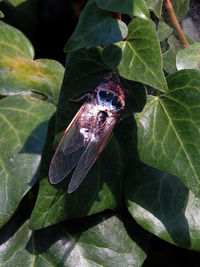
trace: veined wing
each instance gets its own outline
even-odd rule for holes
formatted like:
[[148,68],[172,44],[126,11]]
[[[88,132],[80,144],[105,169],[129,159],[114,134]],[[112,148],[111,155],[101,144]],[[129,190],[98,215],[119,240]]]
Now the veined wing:
[[87,111],[87,101],[81,107],[67,128],[59,144],[51,162],[49,172],[49,179],[52,184],[56,184],[63,180],[76,165],[79,160],[86,149],[86,145],[84,142],[84,136],[80,133],[80,129],[84,124],[86,119]]
[[84,179],[92,166],[98,157],[102,150],[107,140],[111,133],[116,122],[116,118],[114,117],[107,117],[106,121],[101,125],[99,129],[97,129],[96,138],[95,140],[90,140],[86,149],[80,159],[77,166],[76,167],[70,182],[68,189],[68,193],[72,193],[81,183]]

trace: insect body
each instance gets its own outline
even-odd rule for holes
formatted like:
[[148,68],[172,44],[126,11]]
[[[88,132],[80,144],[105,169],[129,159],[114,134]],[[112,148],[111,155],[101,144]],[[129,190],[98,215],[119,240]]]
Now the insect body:
[[[70,172],[76,166],[68,188],[68,193],[73,192],[81,183],[100,154],[121,112],[125,106],[125,89],[120,85],[119,80],[115,81],[110,77],[105,77],[103,80],[91,94],[87,94],[88,97],[86,101],[79,110],[72,121],[67,128],[60,142],[52,160],[49,171],[49,179],[52,184],[57,184],[67,176]],[[84,96],[75,101],[76,102],[83,98]]]

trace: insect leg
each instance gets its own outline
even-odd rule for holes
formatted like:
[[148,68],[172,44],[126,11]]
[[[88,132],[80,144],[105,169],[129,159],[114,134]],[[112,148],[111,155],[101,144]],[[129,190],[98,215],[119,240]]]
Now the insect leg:
[[85,98],[89,99],[90,96],[91,98],[91,93],[87,93],[85,94],[79,98],[77,99],[70,99],[71,102],[77,103],[84,99]]

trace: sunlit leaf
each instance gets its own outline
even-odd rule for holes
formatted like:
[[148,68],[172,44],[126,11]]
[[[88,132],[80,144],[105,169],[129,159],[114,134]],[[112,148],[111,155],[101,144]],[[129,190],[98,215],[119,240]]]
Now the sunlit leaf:
[[[44,151],[45,158],[41,165],[42,180],[40,184],[40,189],[36,205],[31,218],[31,225],[35,228],[40,228],[69,218],[73,218],[85,216],[107,209],[115,209],[123,205],[122,195],[123,185],[123,174],[121,171],[121,156],[118,143],[114,134],[103,151],[103,152],[88,174],[86,178],[79,188],[72,194],[67,194],[67,189],[71,176],[66,177],[65,180],[56,186],[49,185],[48,177],[49,165],[57,145],[60,140],[63,133],[82,104],[69,102],[69,99],[79,97],[83,94],[93,91],[104,76],[109,73],[101,58],[101,48],[91,48],[89,49],[81,49],[69,54],[67,62],[71,68],[67,66],[56,117],[56,128],[53,123],[49,130],[49,134],[56,129],[56,145],[52,146],[54,136],[49,136]],[[136,83],[123,80],[124,85],[130,92],[127,102],[127,110],[125,109],[122,119],[135,111],[141,111],[145,103],[145,92],[143,87]]]
[[163,66],[164,70],[168,73],[172,73],[176,71],[176,56],[178,52],[180,49],[180,43],[173,35],[168,38],[169,49],[162,55],[163,61]]
[[1,156],[0,159],[0,196],[1,194],[0,203],[0,226],[2,226],[12,215],[18,206],[25,193],[33,186],[38,179],[41,155],[46,136],[48,121],[55,110],[54,105],[39,100],[29,95],[22,96],[23,95],[10,96],[0,100],[0,130],[1,128],[0,137],[1,144],[0,151]]
[[142,18],[136,18],[128,25],[129,33],[127,39],[125,40],[109,46],[104,49],[103,54],[103,58],[106,64],[113,69],[119,73],[124,78],[132,80],[141,82],[151,86],[161,91],[167,91],[167,86],[164,75],[162,69],[162,63],[161,52],[160,47],[155,29],[155,25],[151,21],[140,19]]
[[62,65],[56,61],[48,59],[41,59],[33,60],[34,54],[34,49],[29,41],[20,31],[13,27],[0,21],[0,48],[1,52],[0,57],[0,95],[12,95],[24,91],[28,91],[30,90],[42,93],[47,96],[52,103],[57,103],[60,89],[64,72],[64,69]]
[[191,45],[190,46],[183,49],[178,52],[176,58],[176,65],[178,70],[185,69],[200,69],[200,45],[199,43],[195,43]]
[[[78,220],[71,221],[60,224],[36,231],[29,230],[28,225],[28,221],[23,224],[15,234],[2,244],[2,235],[0,238],[0,261],[3,266],[17,266],[21,265],[28,266],[30,265],[39,266],[100,266],[99,265],[107,267],[112,266],[130,266],[141,267],[146,257],[146,251],[149,239],[149,235],[136,224],[127,213],[122,213],[117,216],[113,216],[109,213],[100,215],[96,215],[89,218],[82,219],[82,221]],[[2,234],[5,235],[6,235],[6,228]]]
[[200,135],[199,131],[200,113],[200,72],[196,70],[183,70],[169,75],[167,79],[169,88],[169,92],[159,96],[150,96],[144,110],[139,114],[136,117],[138,125],[138,148],[139,158],[144,162],[151,166],[161,169],[175,175],[180,178],[187,187],[192,190],[195,195],[200,195]]
[[157,34],[160,42],[164,41],[172,32],[174,30],[166,24],[162,19],[160,19],[158,24],[157,27]]
[[157,17],[160,18],[161,16],[162,7],[163,3],[163,0],[146,0],[146,4],[148,8],[149,9],[154,12]]

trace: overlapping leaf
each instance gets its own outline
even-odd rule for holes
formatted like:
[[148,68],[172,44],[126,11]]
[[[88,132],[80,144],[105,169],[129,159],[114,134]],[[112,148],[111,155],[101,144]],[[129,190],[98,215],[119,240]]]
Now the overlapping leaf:
[[117,12],[130,15],[131,17],[133,16],[140,17],[144,19],[145,18],[149,19],[150,17],[149,13],[144,0],[128,0],[124,1],[118,0],[109,1],[105,0],[96,0],[96,3],[98,7],[103,9],[115,12]]
[[199,222],[200,214],[199,210],[200,204],[200,199],[194,196],[194,194],[186,188],[182,182],[176,177],[142,164],[136,164],[135,166],[130,168],[128,174],[126,188],[126,194],[127,204],[129,211],[135,219],[142,227],[161,238],[173,244],[189,249],[200,251],[199,232],[200,227]]
[[176,71],[176,56],[178,52],[180,49],[180,44],[176,38],[173,35],[168,38],[169,49],[162,55],[163,61],[163,66],[164,70],[168,73],[172,73]]
[[163,0],[146,0],[146,4],[148,8],[149,9],[153,11],[158,18],[161,18],[161,14],[162,10]]
[[142,113],[136,116],[138,125],[138,151],[140,159],[144,162],[159,169],[164,170],[179,177],[192,192],[196,195],[200,196],[200,135],[199,131],[200,113],[200,72],[195,70],[183,70],[169,75],[167,81],[168,79],[169,92],[160,96],[153,96],[149,97],[148,101]]
[[2,226],[12,215],[18,206],[25,193],[34,185],[38,178],[41,155],[46,136],[48,121],[51,116],[55,111],[55,107],[49,103],[41,101],[29,95],[22,96],[21,94],[17,96],[9,96],[0,100],[0,141],[1,145],[0,150],[0,196],[1,194],[0,203],[0,226]]
[[0,95],[10,95],[29,90],[40,92],[44,94],[49,97],[50,101],[57,104],[59,92],[61,85],[64,72],[64,69],[62,65],[56,61],[48,59],[43,59],[33,60],[34,55],[34,51],[32,46],[28,39],[18,30],[0,21],[0,48],[1,52],[0,57]]
[[118,72],[123,77],[132,80],[141,82],[151,86],[161,91],[167,91],[167,86],[164,75],[162,69],[162,61],[160,47],[156,33],[155,29],[155,25],[151,21],[140,19],[142,18],[136,18],[128,25],[129,33],[127,39],[105,48],[103,54],[103,58],[106,64]]
[[0,9],[0,19],[4,17],[4,15]]
[[190,0],[183,0],[181,1],[171,0],[171,3],[173,7],[175,14],[178,20],[181,21],[185,16],[188,10],[189,6],[189,4]]
[[87,4],[83,11],[81,15],[77,26],[74,32],[68,41],[65,47],[66,52],[72,51],[83,47],[92,46],[97,46],[101,45],[102,46],[110,44],[124,39],[127,35],[128,30],[126,24],[120,20],[112,18],[112,14],[105,10],[99,9],[96,4],[95,0],[90,0]]
[[166,24],[162,19],[160,19],[158,24],[157,27],[157,34],[160,42],[164,41],[172,32],[174,30]]
[[[121,157],[118,143],[114,135],[106,146],[101,156],[94,165],[84,181],[78,189],[72,194],[67,194],[67,189],[70,178],[70,175],[61,183],[56,186],[50,185],[48,179],[48,172],[51,159],[55,150],[56,146],[52,147],[53,136],[49,136],[46,149],[44,151],[45,159],[42,165],[41,169],[43,180],[41,181],[39,193],[36,205],[31,218],[31,226],[35,229],[41,228],[69,218],[85,216],[110,208],[114,209],[123,205],[122,194],[122,187],[123,175],[121,167]],[[101,58],[102,48],[90,48],[86,49],[81,49],[69,54],[67,58],[67,64],[72,67],[67,66],[56,117],[56,145],[59,142],[63,132],[75,115],[81,104],[72,103],[68,100],[72,98],[75,99],[86,93],[93,91],[103,77],[110,72],[104,64]],[[137,83],[124,81],[124,86],[130,90],[130,102],[128,99],[127,109],[122,116],[126,117],[134,111],[141,111],[145,103],[145,92],[143,87]],[[48,130],[51,133],[55,126]],[[134,103],[133,107],[130,105]]]
[[185,69],[200,69],[200,45],[199,43],[195,43],[189,46],[184,49],[180,50],[177,54],[176,59],[176,65],[178,70]]
[[[92,266],[103,266],[107,267],[112,266],[130,266],[141,267],[146,257],[146,251],[148,243],[148,234],[143,230],[126,214],[118,214],[118,217],[107,214],[98,215],[84,219],[75,221],[67,222],[33,232],[28,229],[28,221],[23,224],[16,233],[0,246],[0,261],[2,266],[16,266],[20,265],[29,266]],[[6,228],[0,238],[0,243],[2,243],[2,235],[6,236]]]

